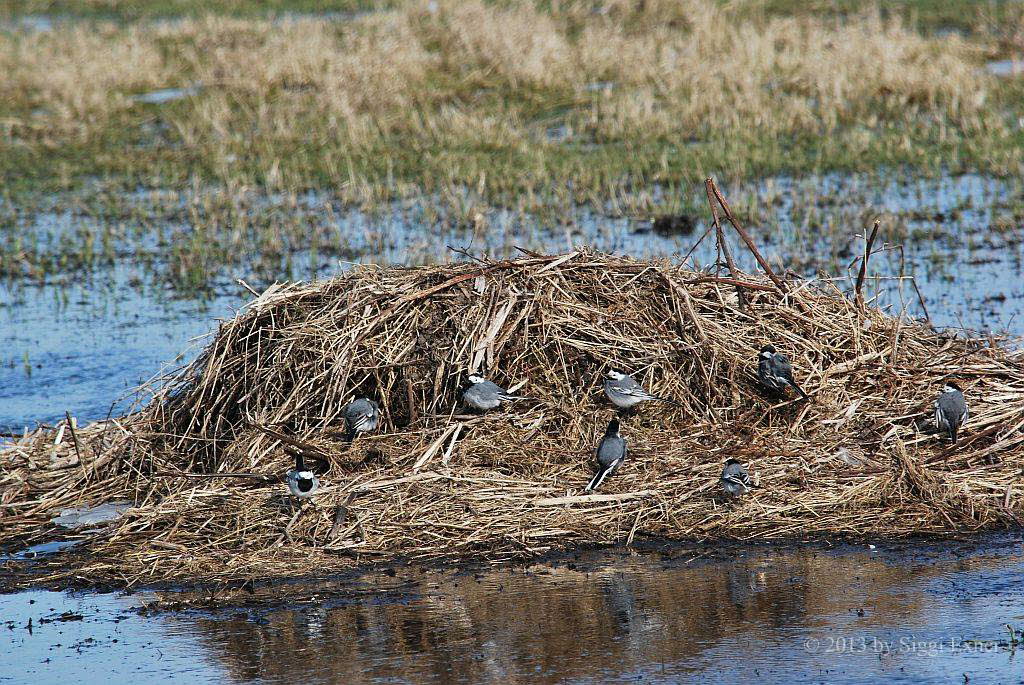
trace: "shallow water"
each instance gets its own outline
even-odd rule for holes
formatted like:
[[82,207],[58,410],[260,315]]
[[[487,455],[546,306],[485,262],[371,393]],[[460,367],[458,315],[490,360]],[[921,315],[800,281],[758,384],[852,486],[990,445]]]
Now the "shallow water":
[[[210,273],[210,286],[201,299],[182,297],[169,284],[165,239],[191,229],[182,213],[189,200],[182,192],[141,191],[127,195],[128,205],[166,216],[159,235],[131,218],[105,219],[54,205],[0,227],[0,238],[33,235],[35,248],[45,252],[84,242],[95,247],[95,266],[53,276],[42,286],[0,282],[0,432],[17,432],[28,426],[60,419],[66,410],[83,422],[122,412],[132,403],[131,388],[156,376],[162,368],[188,362],[200,348],[192,340],[215,329],[216,319],[231,316],[250,296],[234,280],[240,276],[258,288],[271,281],[330,276],[358,262],[417,264],[460,258],[447,245],[500,257],[518,255],[515,246],[551,253],[585,245],[620,254],[682,259],[706,229],[706,209],[696,191],[675,205],[660,191],[609,207],[604,215],[581,209],[557,229],[508,208],[488,211],[485,229],[462,228],[412,202],[373,212],[340,209],[327,194],[260,197],[247,212],[267,212],[275,221],[297,215],[320,230],[320,250],[271,255],[251,245],[232,263]],[[884,223],[869,270],[866,294],[893,313],[922,318],[926,312],[936,326],[1024,335],[1024,226],[1024,183],[970,175],[933,179],[833,175],[800,179],[780,178],[724,190],[768,259],[780,271],[833,277],[844,291],[851,291],[864,229],[878,216]],[[642,207],[674,207],[693,221],[692,233],[665,234],[654,230]],[[695,266],[713,271],[720,255],[709,238],[689,257]],[[742,269],[757,271],[755,259],[732,237],[732,251]],[[897,278],[913,275],[921,299],[909,280]]]
[[[731,547],[722,559],[708,559],[709,549],[670,548],[664,553],[597,552],[526,569],[463,573],[402,570],[393,578],[381,573],[344,583],[258,589],[249,606],[149,613],[136,610],[157,600],[200,599],[202,593],[142,592],[127,596],[29,591],[0,598],[0,674],[18,682],[108,683],[112,676],[142,683],[173,679],[191,682],[326,682],[464,683],[718,682],[953,682],[1020,683],[1024,677],[1022,645],[1013,645],[1007,625],[1024,630],[1024,548],[1019,534],[988,537],[974,544],[846,546],[836,548]],[[285,606],[261,603],[278,591],[301,597]]]
[[176,100],[197,95],[202,89],[198,86],[191,86],[183,88],[166,88],[132,96],[132,100],[136,102],[148,104],[162,104]]
[[233,315],[233,304],[240,303],[240,296],[219,296],[210,301],[169,299],[165,294],[140,292],[127,285],[124,274],[110,273],[110,281],[100,286],[96,279],[59,286],[23,288],[14,294],[0,286],[0,431],[14,432],[38,422],[52,423],[69,412],[81,422],[124,413],[136,399],[146,401],[148,394],[136,395],[134,388],[194,357],[204,337],[216,327],[216,319]]

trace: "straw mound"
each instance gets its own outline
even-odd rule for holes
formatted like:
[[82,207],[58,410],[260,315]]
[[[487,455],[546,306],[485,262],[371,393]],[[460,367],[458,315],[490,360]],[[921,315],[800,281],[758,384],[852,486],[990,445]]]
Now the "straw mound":
[[[119,522],[82,544],[90,554],[52,564],[49,577],[125,582],[187,578],[238,579],[301,574],[396,558],[509,560],[583,542],[630,542],[636,537],[774,539],[815,535],[896,536],[955,533],[1020,524],[1024,457],[1024,356],[982,341],[942,336],[928,327],[859,308],[829,283],[794,283],[785,297],[768,281],[747,275],[749,304],[740,311],[735,288],[723,280],[672,265],[586,253],[413,269],[363,267],[327,282],[272,287],[219,329],[211,345],[140,413],[74,430],[38,431],[1,452],[0,498],[7,521],[0,542],[37,540],[53,533],[43,524],[62,507],[126,498],[137,504]],[[679,406],[647,405],[622,424],[631,452],[626,465],[593,496],[581,492],[592,473],[593,449],[613,411],[600,390],[608,368],[627,369],[650,390],[677,399]],[[973,413],[955,450],[929,430],[932,402],[949,373],[961,379]],[[765,397],[756,381],[756,351],[768,340],[789,356],[811,403]],[[470,369],[533,398],[479,417],[458,414],[459,392]],[[323,494],[294,518],[280,478],[301,451],[322,475]],[[349,444],[342,439],[341,407],[361,394],[379,400],[384,414],[381,430]],[[717,483],[724,458],[746,460],[759,487],[738,503],[721,500]]]

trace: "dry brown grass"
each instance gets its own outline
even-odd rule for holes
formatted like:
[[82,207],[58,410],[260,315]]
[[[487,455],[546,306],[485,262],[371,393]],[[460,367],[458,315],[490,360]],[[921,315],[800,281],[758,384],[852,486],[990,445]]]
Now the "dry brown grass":
[[[987,102],[996,81],[979,71],[977,50],[953,35],[932,40],[870,11],[843,22],[818,17],[751,19],[748,14],[713,1],[603,3],[599,12],[590,1],[562,3],[556,12],[539,11],[530,1],[498,7],[474,0],[441,2],[435,12],[418,2],[340,22],[311,18],[278,21],[210,17],[128,27],[60,25],[50,33],[0,34],[0,89],[19,95],[18,116],[7,121],[19,141],[95,135],[136,107],[129,95],[164,86],[204,85],[202,93],[157,115],[168,127],[156,142],[193,165],[179,170],[185,176],[200,162],[218,179],[280,187],[333,185],[364,201],[380,190],[380,179],[414,180],[418,191],[432,191],[451,183],[495,191],[526,182],[523,171],[542,177],[559,171],[568,144],[657,143],[665,147],[664,173],[682,141],[763,141],[762,164],[781,165],[778,138],[800,135],[829,140],[830,134],[844,130],[842,156],[854,157],[896,130],[895,147],[910,147],[921,130],[930,129],[940,145],[956,136],[1008,132],[1006,121]],[[586,179],[586,169],[609,162],[591,159],[573,173],[582,200],[591,187],[611,182],[597,169]],[[476,158],[498,149],[515,168],[508,178]],[[550,127],[560,125],[567,135],[549,140]]]
[[[864,312],[827,282],[792,283],[784,298],[767,281],[749,276],[750,309],[738,310],[735,289],[701,273],[664,263],[582,253],[413,269],[364,267],[327,282],[274,286],[221,326],[211,346],[137,414],[82,430],[30,434],[1,453],[0,499],[7,515],[0,542],[44,538],[48,518],[62,507],[126,497],[137,505],[109,531],[87,538],[87,555],[51,565],[49,578],[135,583],[160,579],[292,576],[394,558],[504,561],[583,543],[631,543],[636,537],[768,539],[834,536],[949,534],[1020,524],[1024,455],[1024,355],[981,341],[951,337],[870,309]],[[600,391],[601,376],[610,367],[626,368],[659,394],[676,398],[680,407],[650,407],[625,420],[623,431],[632,449],[627,465],[594,496],[580,493],[592,472],[592,450],[611,412]],[[926,429],[932,401],[949,373],[962,378],[973,414],[955,450]],[[756,349],[769,340],[790,356],[811,403],[767,399],[755,382]],[[466,371],[479,369],[535,398],[482,417],[455,413]],[[293,520],[280,479],[297,449],[319,465],[326,488]],[[385,412],[381,431],[348,445],[336,436],[344,403],[358,394],[377,398]],[[740,503],[720,500],[717,481],[723,459],[732,456],[748,461],[759,487]],[[256,477],[195,477],[240,471]],[[346,508],[332,536],[338,505]]]

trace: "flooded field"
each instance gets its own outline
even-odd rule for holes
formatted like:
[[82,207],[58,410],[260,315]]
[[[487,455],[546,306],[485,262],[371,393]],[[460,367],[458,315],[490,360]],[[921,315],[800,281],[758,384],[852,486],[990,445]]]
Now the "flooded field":
[[362,682],[429,683],[765,682],[1022,683],[1024,547],[1019,534],[987,536],[970,543],[787,547],[668,547],[659,552],[591,552],[525,568],[468,571],[389,569],[353,580],[257,587],[242,600],[218,601],[214,592],[142,591],[128,595],[25,592],[0,597],[0,677],[15,682],[107,683],[112,676],[137,682]]
[[[329,277],[357,263],[426,263],[464,258],[451,248],[498,257],[517,255],[516,246],[549,253],[584,245],[619,254],[689,260],[707,270],[723,268],[714,240],[704,238],[708,215],[702,186],[675,193],[640,193],[611,202],[602,215],[576,209],[563,221],[498,210],[469,222],[413,204],[372,212],[341,209],[327,194],[237,198],[165,192],[140,192],[118,199],[105,208],[15,210],[5,240],[34,236],[18,262],[8,261],[8,278],[0,286],[0,431],[13,432],[71,414],[84,422],[130,407],[133,387],[190,358],[203,343],[191,344],[252,297],[239,278],[257,289],[277,280]],[[830,176],[799,179],[780,178],[727,190],[731,202],[775,268],[805,276],[824,275],[851,291],[864,230],[877,217],[883,222],[866,290],[880,306],[914,317],[928,316],[937,327],[1021,335],[1024,331],[1024,281],[1018,277],[1024,260],[1024,184],[966,174],[942,179],[907,180],[890,176]],[[755,261],[730,230],[732,251],[741,269],[756,271]],[[247,229],[222,233],[209,228],[233,217],[233,226],[247,221]],[[69,257],[67,244],[90,245],[88,256]],[[15,268],[36,276],[15,278]]]
[[[1024,4],[997,0],[766,1],[495,3],[476,0],[97,0],[14,0],[0,9],[0,157],[0,443],[71,416],[82,425],[144,406],[165,377],[196,357],[220,325],[273,283],[329,278],[359,265],[418,265],[589,248],[728,275],[701,181],[711,175],[773,268],[791,278],[830,281],[851,295],[870,226],[881,223],[863,294],[888,313],[1019,349],[1024,338]],[[481,466],[456,450],[475,436],[456,427],[434,481],[405,481],[427,462],[410,447],[326,472],[315,520],[293,538],[277,475],[292,457],[253,447],[239,470],[270,469],[265,489],[209,479],[195,460],[162,460],[169,473],[150,473],[158,455],[151,434],[187,438],[177,426],[138,433],[128,452],[81,451],[75,432],[43,435],[20,459],[0,462],[1,581],[32,579],[35,589],[0,595],[0,683],[677,683],[1024,683],[1024,539],[1020,529],[963,540],[894,542],[942,516],[954,531],[1019,525],[1020,479],[1018,372],[972,370],[971,430],[952,461],[899,421],[929,412],[938,376],[972,357],[942,358],[954,343],[928,335],[921,382],[877,402],[876,391],[910,369],[906,361],[867,381],[818,378],[862,395],[813,426],[835,426],[834,436],[800,431],[818,417],[804,408],[786,434],[734,432],[668,453],[639,438],[630,464],[663,498],[651,517],[688,506],[694,525],[671,521],[682,541],[714,537],[699,526],[718,515],[784,532],[791,545],[671,543],[644,528],[639,500],[602,500],[609,516],[580,527],[594,544],[573,555],[537,556],[562,546],[530,547],[579,523],[537,524],[528,518],[589,479],[571,462],[549,480],[533,465],[456,476],[496,489],[465,508],[448,464]],[[70,571],[47,587],[96,587],[104,544],[119,563],[138,550],[147,560],[104,577],[114,588],[143,582],[170,559],[206,576],[244,584],[65,593],[40,589],[46,560]],[[534,557],[464,552],[460,568],[431,566],[413,548],[428,536],[456,549],[490,530]],[[724,453],[753,456],[758,490],[735,508],[712,497]],[[327,565],[293,566],[285,542],[352,563],[350,575],[272,582]],[[481,526],[475,517],[519,479],[524,508],[494,507],[505,528]],[[393,527],[394,557],[371,519],[374,508],[411,515]],[[363,478],[374,487],[336,507],[326,546],[327,500]],[[741,271],[760,270],[751,253],[727,226],[730,249]],[[886,523],[870,529],[849,522],[868,507]],[[872,405],[881,411],[854,431],[851,415]],[[687,435],[658,419],[648,436]],[[766,337],[746,321],[730,335]],[[826,510],[798,499],[818,488]],[[889,453],[893,435],[918,451]],[[186,489],[153,478],[199,478]],[[754,539],[740,528],[719,528],[738,540]],[[824,329],[813,326],[801,334],[816,344]],[[272,399],[246,420],[286,404]],[[793,334],[792,317],[769,338]],[[851,454],[869,446],[877,464]],[[746,341],[729,352],[742,365]],[[927,385],[927,404],[908,399]],[[849,331],[844,313],[833,340]]]

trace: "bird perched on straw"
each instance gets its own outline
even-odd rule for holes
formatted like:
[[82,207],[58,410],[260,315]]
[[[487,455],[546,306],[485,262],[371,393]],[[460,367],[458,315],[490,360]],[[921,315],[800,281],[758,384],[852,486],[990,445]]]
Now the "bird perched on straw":
[[751,481],[746,467],[739,461],[733,458],[728,458],[725,463],[720,480],[722,487],[729,496],[738,497],[748,492],[751,487]]
[[620,467],[627,455],[627,448],[626,443],[619,433],[620,423],[618,419],[612,419],[609,423],[605,433],[596,450],[596,455],[598,470],[587,486],[585,491],[595,491],[607,477],[615,474]]
[[793,377],[791,364],[785,356],[777,351],[775,347],[769,344],[761,348],[759,356],[758,371],[758,377],[761,383],[769,390],[780,394],[785,392],[786,387],[792,387],[804,400],[808,399],[807,395],[796,383]]
[[377,403],[365,397],[361,397],[347,404],[342,411],[348,433],[347,438],[352,441],[358,434],[375,430],[379,423],[380,411]]
[[640,384],[628,374],[615,370],[610,370],[604,383],[604,390],[606,395],[615,406],[621,409],[628,410],[645,401],[660,401],[678,404],[670,399],[654,395],[644,390]]
[[468,375],[470,385],[463,393],[462,398],[465,404],[474,409],[485,412],[499,407],[503,402],[529,399],[525,397],[513,395],[503,388],[492,382],[478,375]]
[[296,461],[294,470],[287,471],[286,480],[290,492],[292,496],[301,500],[311,497],[319,488],[320,484],[318,479],[314,473],[305,467],[303,458],[300,453],[296,453],[295,457]]
[[946,381],[939,398],[934,402],[934,414],[936,426],[940,431],[946,431],[953,445],[957,443],[959,429],[967,421],[969,414],[969,409],[962,391],[954,381]]

